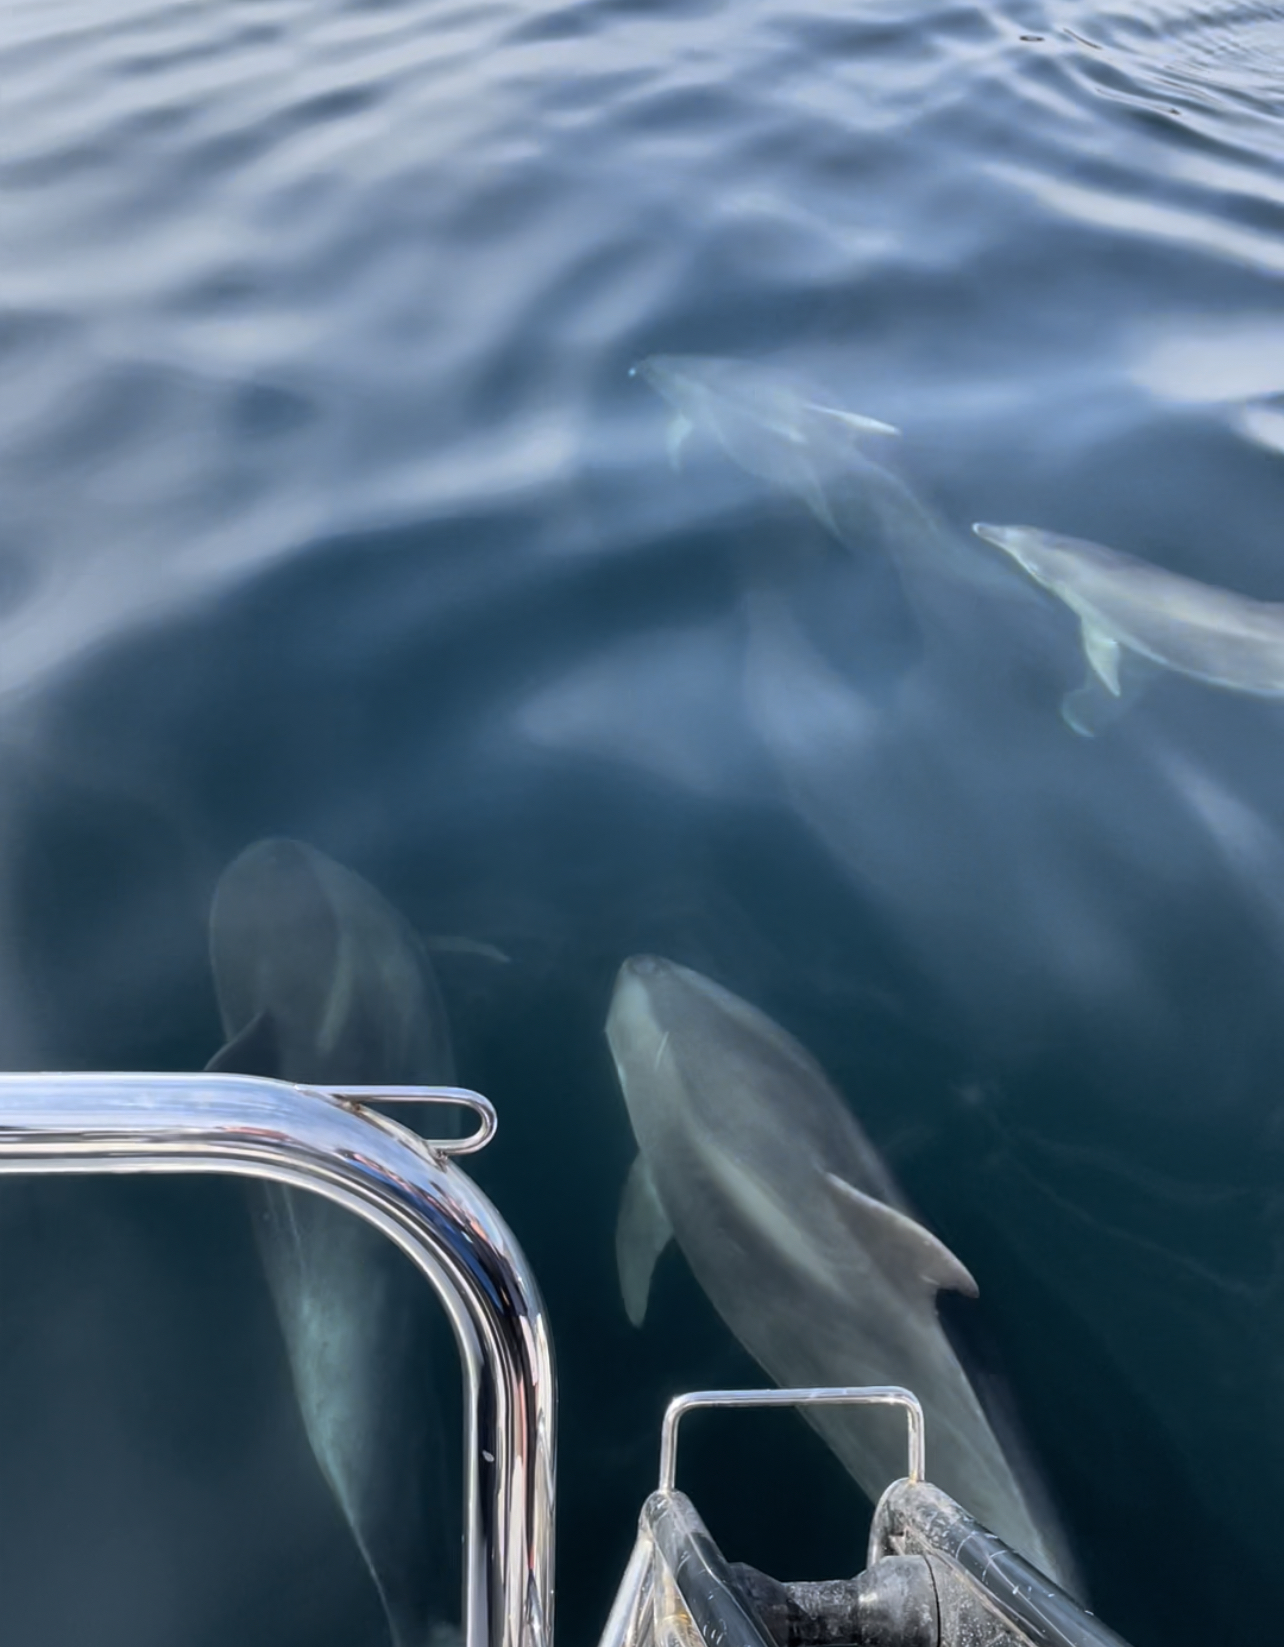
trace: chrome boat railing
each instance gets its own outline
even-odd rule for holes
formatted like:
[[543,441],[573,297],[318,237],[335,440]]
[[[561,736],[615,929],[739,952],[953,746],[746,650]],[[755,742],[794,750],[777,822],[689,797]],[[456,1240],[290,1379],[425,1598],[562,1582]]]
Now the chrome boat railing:
[[[379,1229],[405,1253],[434,1287],[454,1327],[464,1371],[464,1640],[467,1647],[549,1647],[552,1633],[555,1394],[552,1354],[541,1298],[521,1251],[491,1203],[447,1157],[480,1147],[494,1130],[494,1114],[486,1100],[460,1089],[344,1089],[342,1095],[255,1077],[214,1074],[21,1074],[0,1076],[0,1172],[19,1174],[213,1173],[261,1179],[320,1194]],[[359,1105],[362,1101],[464,1104],[482,1116],[482,1128],[468,1138],[427,1144],[391,1120]]]

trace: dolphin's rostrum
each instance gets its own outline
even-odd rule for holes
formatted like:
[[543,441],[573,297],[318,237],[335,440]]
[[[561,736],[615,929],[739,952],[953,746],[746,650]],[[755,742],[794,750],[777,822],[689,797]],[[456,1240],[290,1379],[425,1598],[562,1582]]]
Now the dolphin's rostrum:
[[[620,1281],[627,1311],[636,1325],[644,1315],[652,1267],[673,1234],[704,1290],[730,1329],[773,1379],[785,1386],[897,1383],[913,1388],[925,1407],[931,1478],[1014,1547],[1064,1584],[1074,1580],[1059,1529],[1040,1513],[999,1444],[936,1316],[935,1293],[943,1287],[975,1295],[976,1284],[963,1264],[915,1218],[854,1117],[804,1049],[763,1013],[700,974],[658,957],[634,956],[620,968],[607,1021],[607,1035],[640,1152],[628,1179],[617,1234]],[[903,1472],[903,1438],[851,1409],[818,1408],[807,1415],[865,1491],[873,1497]]]

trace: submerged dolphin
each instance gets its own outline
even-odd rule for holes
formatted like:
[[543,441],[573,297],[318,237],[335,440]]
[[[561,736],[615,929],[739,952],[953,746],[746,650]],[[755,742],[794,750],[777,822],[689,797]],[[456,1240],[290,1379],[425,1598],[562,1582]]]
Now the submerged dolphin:
[[676,468],[683,445],[696,428],[709,432],[733,462],[751,475],[798,497],[832,536],[848,550],[881,547],[910,583],[924,573],[988,586],[995,580],[983,557],[973,554],[969,539],[959,539],[888,464],[886,454],[900,430],[881,420],[830,405],[805,383],[775,368],[736,359],[691,355],[655,355],[639,361],[630,371],[650,384],[674,408],[666,445]]
[[[914,1218],[885,1167],[850,1112],[805,1050],[761,1012],[698,973],[661,958],[635,955],[620,968],[608,1017],[607,1036],[640,1152],[627,1181],[617,1234],[617,1257],[626,1311],[636,1325],[644,1316],[652,1268],[674,1234],[702,1287],[730,1329],[773,1379],[783,1386],[903,1384],[924,1403],[930,1477],[1051,1576],[1072,1582],[1072,1570],[1057,1528],[1040,1515],[997,1440],[936,1316],[935,1293],[944,1287],[975,1295],[976,1283],[958,1259]],[[904,1436],[848,1409],[821,1409],[806,1414],[871,1498],[904,1472]]]
[[1094,731],[1103,692],[1120,701],[1126,686],[1120,674],[1125,653],[1212,685],[1263,697],[1284,696],[1284,603],[1257,600],[1165,570],[1110,548],[1030,527],[976,523],[974,533],[1004,551],[1037,582],[1064,602],[1079,617],[1089,674],[1084,686],[1066,696],[1061,710],[1071,728],[1088,736]]
[[803,383],[776,369],[729,358],[692,355],[653,355],[638,362],[630,371],[651,385],[674,409],[666,440],[670,460],[677,468],[684,443],[696,429],[708,430],[735,464],[750,474],[798,495],[832,534],[843,541],[845,530],[835,516],[827,483],[836,472],[861,461],[856,442],[858,436],[897,436],[898,429],[879,420],[825,404]]
[[403,918],[368,882],[302,841],[269,838],[252,844],[225,870],[215,890],[210,919],[210,950],[227,1043],[218,1058],[271,1062],[287,1079],[326,1085],[449,1082],[454,1063],[444,1003],[422,945]]
[[782,447],[822,447],[827,437],[844,437],[843,451],[853,435],[897,436],[900,430],[884,421],[825,404],[806,384],[779,369],[732,358],[695,355],[653,355],[638,361],[630,372],[648,382],[674,409],[669,436],[669,451],[676,460],[686,440],[697,427],[709,429],[735,463],[761,478],[778,481],[791,472],[782,460]]
[[[419,1647],[442,1636],[458,1605],[458,1533],[444,1477],[449,1464],[432,1389],[434,1325],[422,1316],[423,1286],[386,1239],[359,1219],[314,1194],[267,1185],[251,1187],[256,1236],[275,1303],[308,1439],[379,1591],[395,1647]],[[227,868],[217,885],[210,917],[210,952],[227,1043],[208,1067],[318,1085],[447,1083],[454,1073],[443,1001],[421,945],[401,916],[362,878],[300,841],[276,839],[254,843]]]

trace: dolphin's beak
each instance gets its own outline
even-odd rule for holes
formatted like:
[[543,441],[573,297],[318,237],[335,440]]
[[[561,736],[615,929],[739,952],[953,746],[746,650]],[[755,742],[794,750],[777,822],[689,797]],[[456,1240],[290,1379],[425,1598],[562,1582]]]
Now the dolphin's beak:
[[1018,549],[1017,534],[1019,529],[982,522],[974,522],[971,529],[975,535],[1015,557]]
[[974,523],[972,530],[975,534],[1004,552],[1007,556],[1038,582],[1046,584],[1047,580],[1039,552],[1041,535],[1036,529],[1023,526],[1008,526],[982,523]]

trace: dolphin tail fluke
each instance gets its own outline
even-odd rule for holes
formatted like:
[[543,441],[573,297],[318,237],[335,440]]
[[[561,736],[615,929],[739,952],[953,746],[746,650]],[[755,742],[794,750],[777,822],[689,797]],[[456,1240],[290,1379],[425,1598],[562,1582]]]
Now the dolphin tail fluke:
[[643,1157],[639,1154],[630,1169],[623,1192],[616,1234],[616,1256],[622,1297],[629,1321],[640,1328],[645,1318],[652,1275],[656,1262],[672,1237],[673,1231]]
[[906,1214],[858,1190],[833,1173],[824,1174],[845,1219],[865,1249],[875,1255],[886,1267],[900,1271],[907,1289],[915,1286],[932,1298],[939,1289],[951,1289],[975,1298],[978,1292],[977,1284],[961,1261],[933,1234]]
[[259,1013],[209,1060],[205,1068],[210,1072],[278,1076],[280,1062],[277,1029],[271,1013],[265,1010]]

